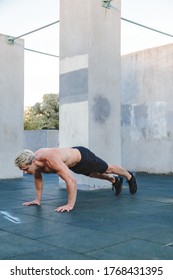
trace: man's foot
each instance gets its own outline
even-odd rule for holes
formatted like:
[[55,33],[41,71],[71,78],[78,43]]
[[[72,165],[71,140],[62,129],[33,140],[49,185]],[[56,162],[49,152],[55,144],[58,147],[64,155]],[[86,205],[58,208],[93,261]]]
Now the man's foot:
[[131,194],[135,194],[137,191],[137,184],[136,179],[133,173],[129,172],[131,175],[132,176],[130,180],[127,181],[129,185],[129,189]]
[[112,185],[112,191],[116,190],[115,191],[115,195],[119,195],[121,192],[122,191],[123,177],[119,176],[113,176],[115,179],[115,181]]

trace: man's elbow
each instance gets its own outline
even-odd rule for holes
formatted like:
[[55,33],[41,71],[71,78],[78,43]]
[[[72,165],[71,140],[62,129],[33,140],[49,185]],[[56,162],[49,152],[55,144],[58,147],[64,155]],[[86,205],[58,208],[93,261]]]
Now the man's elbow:
[[74,187],[75,188],[77,184],[77,180],[73,177],[71,177],[68,182],[69,185]]
[[72,188],[76,188],[77,184],[77,182],[75,178],[71,177],[67,179],[69,180],[66,181],[66,185],[70,187],[70,188],[74,187]]

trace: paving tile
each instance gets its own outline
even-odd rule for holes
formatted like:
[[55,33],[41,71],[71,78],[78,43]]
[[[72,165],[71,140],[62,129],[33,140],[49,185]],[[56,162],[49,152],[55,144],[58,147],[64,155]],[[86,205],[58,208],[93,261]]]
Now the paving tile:
[[172,186],[173,176],[157,175],[152,174],[138,173],[137,178],[139,186],[137,194],[133,196],[129,194],[128,184],[124,181],[122,194],[118,197],[113,195],[111,188],[86,191],[78,190],[77,202],[74,210],[70,212],[58,213],[54,211],[57,206],[66,203],[67,197],[66,189],[58,189],[58,178],[55,174],[44,175],[44,185],[43,198],[41,206],[36,206],[24,207],[22,202],[31,200],[35,198],[35,189],[32,176],[26,175],[22,178],[4,180],[0,180],[0,259],[62,259],[86,260],[91,259],[158,259],[173,260],[173,221],[172,217],[173,203]]
[[160,243],[158,244],[156,243],[138,239],[135,239],[113,246],[92,252],[88,253],[87,255],[91,257],[91,260],[93,257],[98,259],[99,260],[105,260],[103,259],[110,260],[172,260],[173,258],[173,247],[163,247]]
[[14,257],[5,258],[8,260],[12,259],[12,260],[16,259],[14,260],[90,260],[91,258],[91,257],[85,254],[79,253],[74,252],[64,248],[59,247],[53,248],[50,247],[50,248],[43,249],[38,251],[35,251],[31,253],[25,254],[21,254]]
[[173,244],[173,226],[172,224],[168,225],[163,223],[149,223],[151,224],[140,226],[142,227],[132,234],[134,238],[146,240],[159,243],[163,246],[167,246],[169,244]]
[[[84,253],[95,250],[100,248],[109,247],[122,242],[127,239],[122,236],[117,236],[114,234],[104,232],[97,230],[93,230],[85,228],[81,228],[76,226],[76,230],[70,231],[63,231],[60,233],[58,233],[58,239],[56,234],[48,237],[44,240],[45,243],[56,246],[61,247],[75,251],[79,253]],[[43,239],[38,239],[43,242]]]
[[35,205],[29,206],[22,206],[19,210],[18,208],[14,209],[14,213],[27,215],[29,216],[33,216],[39,218],[46,218],[46,215],[49,220],[50,213],[54,213],[54,208],[56,208],[52,205],[50,205],[43,201],[41,205],[39,206]]
[[29,215],[24,215],[20,213],[21,214],[16,214],[16,212],[10,211],[1,211],[0,214],[0,230],[5,229],[14,225],[20,225],[20,224],[24,226],[25,224],[35,222],[33,221],[38,221],[40,220],[36,217],[28,216]]
[[7,233],[9,234],[4,234],[0,239],[0,259],[3,260],[8,258],[11,257],[15,259],[15,258],[17,255],[26,254],[38,251],[41,249],[51,248],[46,244],[42,243],[35,240],[30,239],[26,238],[13,234]]
[[57,239],[60,234],[63,236],[63,233],[67,231],[71,231],[70,232],[77,230],[73,226],[67,225],[63,223],[56,223],[48,220],[42,219],[40,219],[36,222],[28,223],[24,225],[23,223],[21,224],[17,224],[6,227],[5,226],[5,231],[11,233],[21,236],[26,237],[33,239],[45,238],[51,236],[53,233],[54,238],[56,237]]

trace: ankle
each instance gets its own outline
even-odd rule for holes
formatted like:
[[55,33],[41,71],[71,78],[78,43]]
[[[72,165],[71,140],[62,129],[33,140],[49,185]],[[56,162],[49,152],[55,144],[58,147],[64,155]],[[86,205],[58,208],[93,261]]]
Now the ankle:
[[112,184],[114,184],[116,182],[116,178],[113,176],[111,179]]
[[132,178],[133,176],[130,172],[127,178],[127,179],[129,182]]

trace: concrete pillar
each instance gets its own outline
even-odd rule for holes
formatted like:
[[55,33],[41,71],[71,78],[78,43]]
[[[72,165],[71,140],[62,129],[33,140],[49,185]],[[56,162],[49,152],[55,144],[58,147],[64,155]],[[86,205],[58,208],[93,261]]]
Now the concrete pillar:
[[7,40],[8,36],[0,34],[0,39],[0,103],[0,179],[20,177],[22,176],[22,172],[19,171],[14,165],[14,159],[18,151],[23,150],[23,123],[24,89],[24,44],[22,39],[17,39],[14,43],[10,45]]
[[[120,18],[121,0],[112,1],[110,9],[102,7],[102,1],[98,0],[64,0],[60,2],[60,146],[67,146],[82,145],[87,147],[103,159],[112,163],[121,164],[121,148],[120,105]],[[94,180],[88,180],[83,176],[78,180],[79,184],[100,185],[105,185],[104,181],[99,180],[99,183]]]

